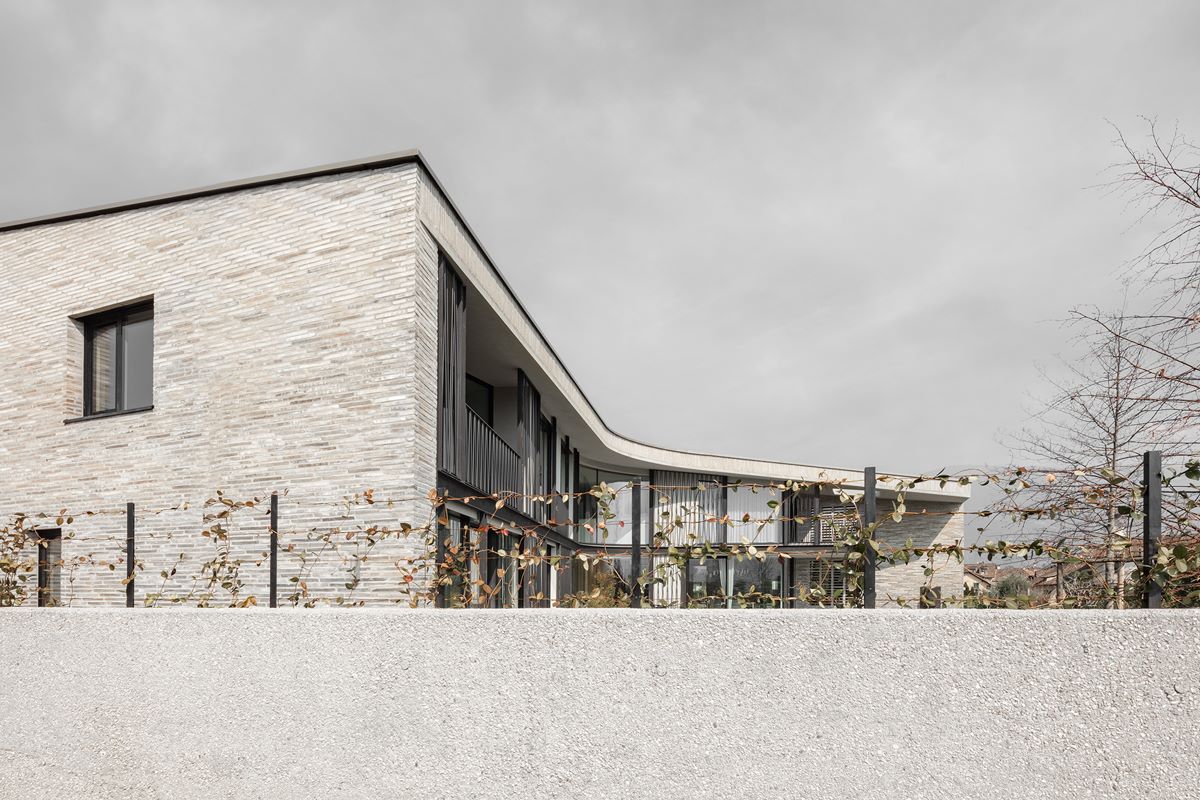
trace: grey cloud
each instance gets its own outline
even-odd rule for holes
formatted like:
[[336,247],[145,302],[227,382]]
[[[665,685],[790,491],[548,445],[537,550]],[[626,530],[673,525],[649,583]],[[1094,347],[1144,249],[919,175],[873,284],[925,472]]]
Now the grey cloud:
[[1118,270],[1146,241],[1119,200],[1093,189],[1116,154],[1105,118],[1136,128],[1136,114],[1154,114],[1200,132],[1193,85],[1200,57],[1189,36],[1200,24],[1200,8],[1191,3],[567,3],[46,3],[0,2],[0,78],[5,124],[0,130],[0,217],[15,218],[415,146],[422,148],[532,314],[611,425],[641,439],[690,448],[830,464],[916,471],[952,464],[1005,461],[995,432],[1020,425],[1038,360],[1047,362],[1069,342],[1053,321],[1077,303],[1110,304],[1119,297]]

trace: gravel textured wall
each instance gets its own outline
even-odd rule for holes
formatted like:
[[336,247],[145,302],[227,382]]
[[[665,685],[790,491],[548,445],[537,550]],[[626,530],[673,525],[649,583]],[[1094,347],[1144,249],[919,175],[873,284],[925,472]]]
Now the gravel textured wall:
[[209,798],[509,797],[950,798],[1194,798],[1200,778],[1200,614],[1191,612],[609,611],[240,611],[15,609],[0,612],[0,797]]

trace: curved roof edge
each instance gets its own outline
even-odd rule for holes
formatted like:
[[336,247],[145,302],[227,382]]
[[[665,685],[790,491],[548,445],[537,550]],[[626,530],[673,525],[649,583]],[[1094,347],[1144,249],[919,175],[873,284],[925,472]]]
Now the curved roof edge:
[[[526,324],[553,359],[555,365],[568,380],[576,395],[586,406],[599,438],[615,453],[634,459],[661,463],[684,470],[708,471],[736,475],[756,475],[782,479],[843,481],[849,487],[861,487],[862,470],[735,457],[667,448],[638,441],[617,433],[603,419],[521,302],[420,151],[409,149],[381,155],[225,182],[197,188],[0,223],[0,233],[71,221],[311,178],[415,164],[426,174],[462,227],[470,241]],[[965,500],[970,494],[969,486],[952,483],[943,486],[920,484],[909,493],[950,500]],[[692,459],[711,460],[711,465],[681,463]],[[909,480],[919,477],[897,473],[880,474]]]

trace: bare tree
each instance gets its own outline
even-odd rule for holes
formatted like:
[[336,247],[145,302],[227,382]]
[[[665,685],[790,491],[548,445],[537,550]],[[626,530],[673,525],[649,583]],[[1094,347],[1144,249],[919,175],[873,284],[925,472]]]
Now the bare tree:
[[[1165,136],[1153,120],[1146,119],[1146,137],[1137,144],[1117,129],[1117,144],[1124,153],[1109,188],[1125,193],[1141,219],[1161,222],[1161,231],[1128,269],[1128,281],[1147,308],[1136,313],[1077,308],[1072,313],[1084,354],[1063,365],[1062,379],[1043,375],[1051,391],[1031,424],[1010,440],[1016,458],[1030,460],[1033,471],[1020,470],[996,508],[1013,514],[1024,529],[1095,554],[1103,569],[1094,570],[1105,605],[1122,604],[1124,568],[1137,544],[1131,528],[1140,498],[1140,461],[1144,450],[1161,449],[1166,466],[1196,461],[1200,424],[1200,150],[1176,129]],[[1169,533],[1192,534],[1198,526],[1196,502],[1184,493],[1168,493],[1164,498],[1164,524]]]
[[1077,337],[1084,355],[1062,363],[1063,378],[1042,373],[1051,391],[1029,426],[1009,438],[1015,457],[1026,462],[1029,478],[998,502],[997,510],[1015,515],[1024,530],[1071,546],[1080,552],[1095,554],[1100,593],[1107,606],[1123,605],[1125,564],[1132,560],[1132,511],[1138,508],[1142,452],[1148,449],[1162,449],[1166,457],[1186,456],[1195,450],[1190,417],[1178,413],[1177,402],[1191,390],[1140,366],[1149,360],[1144,346],[1127,333],[1124,313],[1096,314],[1076,323],[1088,325]]
[[1163,315],[1179,324],[1194,326],[1200,319],[1196,314],[1200,309],[1200,149],[1175,128],[1169,136],[1161,134],[1155,120],[1145,119],[1147,127],[1146,142],[1140,147],[1134,146],[1118,128],[1117,141],[1125,153],[1126,159],[1115,167],[1118,173],[1110,187],[1126,192],[1135,206],[1141,208],[1141,218],[1153,217],[1164,220],[1165,226],[1135,263],[1140,278],[1165,286],[1164,304],[1177,313]]
[[1120,327],[1090,310],[1076,309],[1074,314],[1137,346],[1137,359],[1130,364],[1136,369],[1184,386],[1188,390],[1162,398],[1182,417],[1191,418],[1200,413],[1200,278],[1200,149],[1175,128],[1169,136],[1162,134],[1154,120],[1145,119],[1147,130],[1142,144],[1138,147],[1117,128],[1117,143],[1124,153],[1124,160],[1111,168],[1117,173],[1109,188],[1124,193],[1139,213],[1139,220],[1154,218],[1164,226],[1143,252],[1128,268],[1129,281],[1149,296],[1149,308],[1141,313],[1122,315]]

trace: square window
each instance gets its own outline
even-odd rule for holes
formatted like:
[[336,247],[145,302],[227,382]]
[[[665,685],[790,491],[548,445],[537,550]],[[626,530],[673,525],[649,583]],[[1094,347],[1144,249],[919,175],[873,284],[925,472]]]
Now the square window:
[[153,405],[153,303],[140,303],[83,318],[84,344],[83,417],[149,408]]

